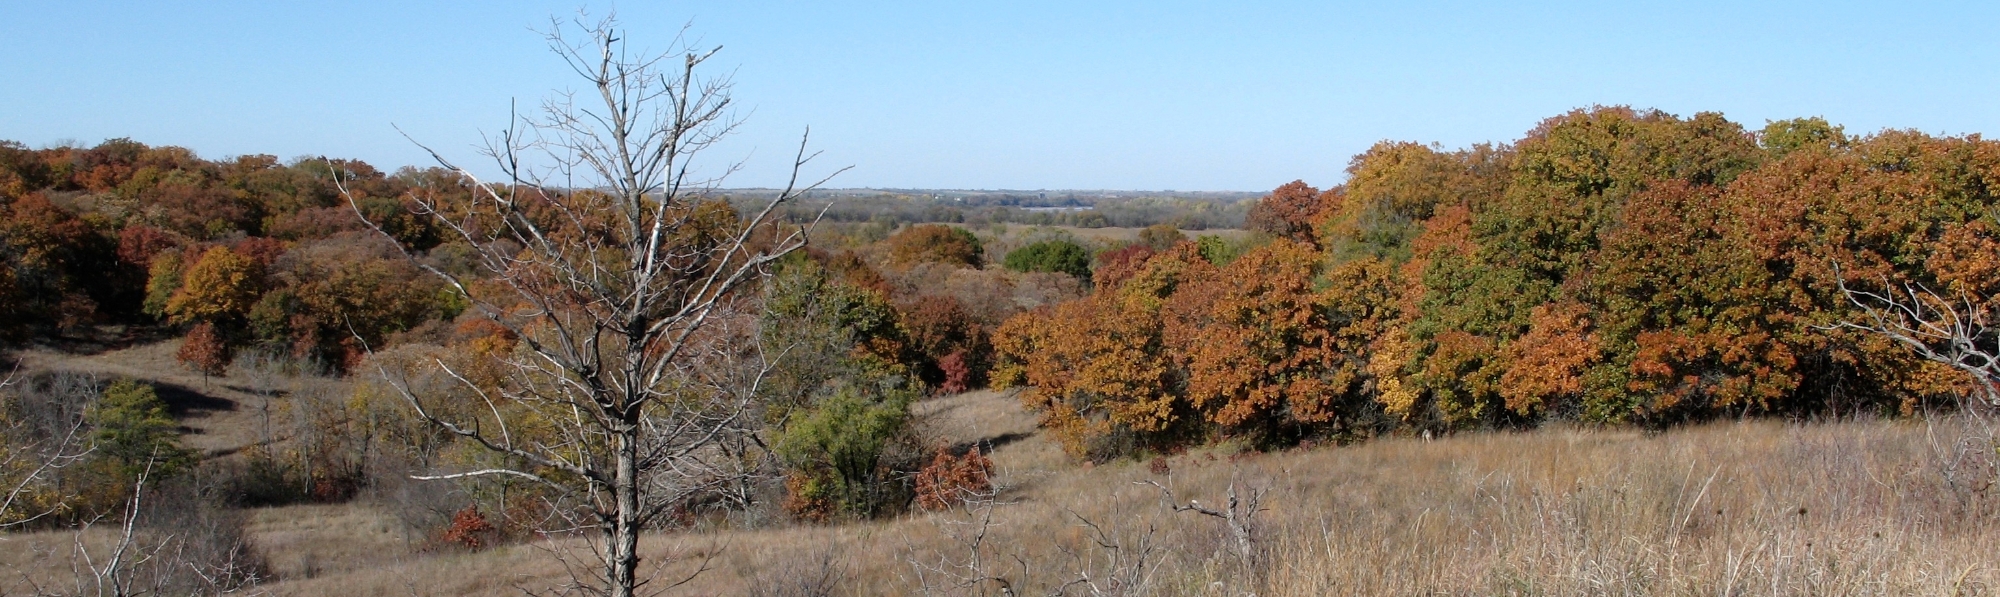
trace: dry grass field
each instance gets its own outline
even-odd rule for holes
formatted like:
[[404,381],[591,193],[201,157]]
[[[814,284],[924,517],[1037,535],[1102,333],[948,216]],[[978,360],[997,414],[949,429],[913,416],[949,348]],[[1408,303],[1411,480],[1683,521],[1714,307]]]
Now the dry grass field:
[[[25,374],[37,371],[72,371],[94,375],[104,381],[120,378],[132,378],[152,383],[183,427],[183,444],[206,453],[218,453],[236,450],[259,440],[263,396],[259,390],[267,389],[273,380],[256,380],[241,370],[229,377],[207,378],[190,371],[174,359],[181,340],[174,339],[88,354],[76,354],[45,348],[26,350],[12,354]],[[265,381],[266,387],[258,387],[258,381]]]
[[[1133,243],[1139,239],[1142,228],[1111,227],[1091,228],[1068,226],[1036,226],[1000,223],[974,230],[986,245],[988,256],[996,261],[1004,254],[1034,241],[1053,236],[1066,235],[1091,250],[1102,250],[1119,247]],[[1251,231],[1240,229],[1209,229],[1205,230],[1181,230],[1182,236],[1190,240],[1205,236],[1216,236],[1230,242],[1240,242],[1252,236]]]
[[[841,526],[783,526],[656,535],[647,542],[647,560],[670,579],[708,568],[670,595],[998,595],[1004,585],[1016,594],[1237,595],[2000,595],[2000,510],[1996,510],[1994,456],[1985,428],[1961,418],[1790,423],[1774,421],[1723,422],[1658,432],[1572,428],[1464,434],[1436,440],[1395,436],[1355,445],[1258,454],[1223,446],[1147,461],[1083,467],[1068,460],[1010,394],[977,392],[920,403],[924,427],[940,441],[991,445],[1000,491],[990,500],[963,510]],[[258,589],[273,595],[501,595],[563,579],[555,541],[470,552],[429,548],[371,505],[355,504],[270,508],[255,512],[250,529],[277,579]],[[57,578],[68,572],[73,533],[0,535],[0,593],[20,593],[23,578]],[[240,405],[190,414],[197,445],[218,447],[243,432],[251,407]],[[159,344],[72,361],[111,374],[148,373],[170,347]],[[1238,510],[1254,549],[1244,555],[1225,520],[1172,508],[1189,500],[1221,512],[1233,487],[1241,498],[1260,495],[1259,511]],[[165,380],[231,403],[256,396],[225,383],[175,378]]]

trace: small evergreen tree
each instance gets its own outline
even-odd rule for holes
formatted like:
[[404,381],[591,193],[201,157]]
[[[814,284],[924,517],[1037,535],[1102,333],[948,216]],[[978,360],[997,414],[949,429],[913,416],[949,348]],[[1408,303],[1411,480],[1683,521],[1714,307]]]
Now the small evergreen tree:
[[97,458],[110,465],[124,479],[135,479],[142,473],[153,479],[168,477],[192,465],[195,459],[194,452],[179,445],[175,421],[167,414],[166,405],[159,397],[153,386],[128,379],[122,379],[109,386],[88,414],[93,433]]

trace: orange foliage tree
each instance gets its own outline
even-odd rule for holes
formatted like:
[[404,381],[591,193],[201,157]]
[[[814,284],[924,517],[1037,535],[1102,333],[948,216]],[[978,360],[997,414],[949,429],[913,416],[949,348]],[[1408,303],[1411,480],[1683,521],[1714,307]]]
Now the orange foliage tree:
[[1312,247],[1283,239],[1245,254],[1221,269],[1195,268],[1164,305],[1163,334],[1172,361],[1186,372],[1185,399],[1210,422],[1227,429],[1253,429],[1264,432],[1289,424],[1332,422],[1353,417],[1365,374],[1363,348],[1373,334],[1386,303],[1383,269],[1371,262],[1356,264],[1342,272],[1341,287],[1319,290],[1320,257]]
[[1296,180],[1279,187],[1255,204],[1246,216],[1245,227],[1251,230],[1310,244],[1317,244],[1315,228],[1327,206],[1338,202],[1336,191],[1321,192],[1301,181]]
[[205,377],[224,375],[229,361],[229,348],[217,333],[212,323],[204,322],[193,327],[185,338],[176,353],[177,360]]
[[923,224],[906,227],[888,239],[891,262],[900,265],[909,265],[928,262],[975,268],[981,267],[984,262],[984,252],[980,241],[968,230],[953,226],[933,224]]
[[166,303],[166,310],[169,320],[178,323],[231,321],[246,315],[259,296],[259,279],[261,275],[255,262],[223,246],[215,246],[204,252],[186,271],[179,289]]
[[1713,113],[1687,117],[1620,107],[1597,107],[1548,119],[1515,144],[1448,151],[1411,143],[1380,143],[1352,161],[1347,184],[1324,192],[1294,181],[1260,200],[1246,225],[1273,238],[1218,267],[1181,246],[1156,254],[1150,246],[1101,255],[1092,296],[1009,321],[999,329],[997,381],[1030,386],[1022,395],[1080,456],[1122,434],[1129,448],[1246,431],[1277,437],[1535,424],[1553,417],[1647,425],[1736,413],[1894,411],[1968,392],[1967,379],[1862,326],[1840,326],[1858,316],[1846,288],[1926,288],[2000,309],[2000,143],[1974,138],[1942,138],[1895,130],[1857,139],[1819,119],[1780,120],[1755,134]]

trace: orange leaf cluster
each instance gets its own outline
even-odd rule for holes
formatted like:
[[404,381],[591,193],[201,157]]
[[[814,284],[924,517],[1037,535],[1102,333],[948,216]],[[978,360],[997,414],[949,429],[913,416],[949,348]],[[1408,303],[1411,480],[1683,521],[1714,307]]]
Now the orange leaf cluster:
[[471,550],[476,550],[494,545],[498,529],[480,512],[476,505],[469,505],[456,513],[449,524],[438,537],[442,542],[456,544]]
[[937,511],[947,510],[975,497],[991,492],[992,462],[975,447],[961,457],[953,457],[947,450],[939,449],[931,463],[922,468],[915,477],[915,488],[917,504],[924,510]]

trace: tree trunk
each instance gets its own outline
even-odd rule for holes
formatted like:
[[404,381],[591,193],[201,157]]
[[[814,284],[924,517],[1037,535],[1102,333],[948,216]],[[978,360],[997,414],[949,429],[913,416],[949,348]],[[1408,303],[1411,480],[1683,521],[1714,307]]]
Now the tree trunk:
[[639,537],[639,483],[637,465],[639,443],[638,432],[639,426],[634,422],[625,422],[618,431],[616,437],[616,467],[613,487],[614,511],[610,538],[611,582],[610,593],[611,597],[634,597],[636,585],[636,572],[639,562],[637,550]]

